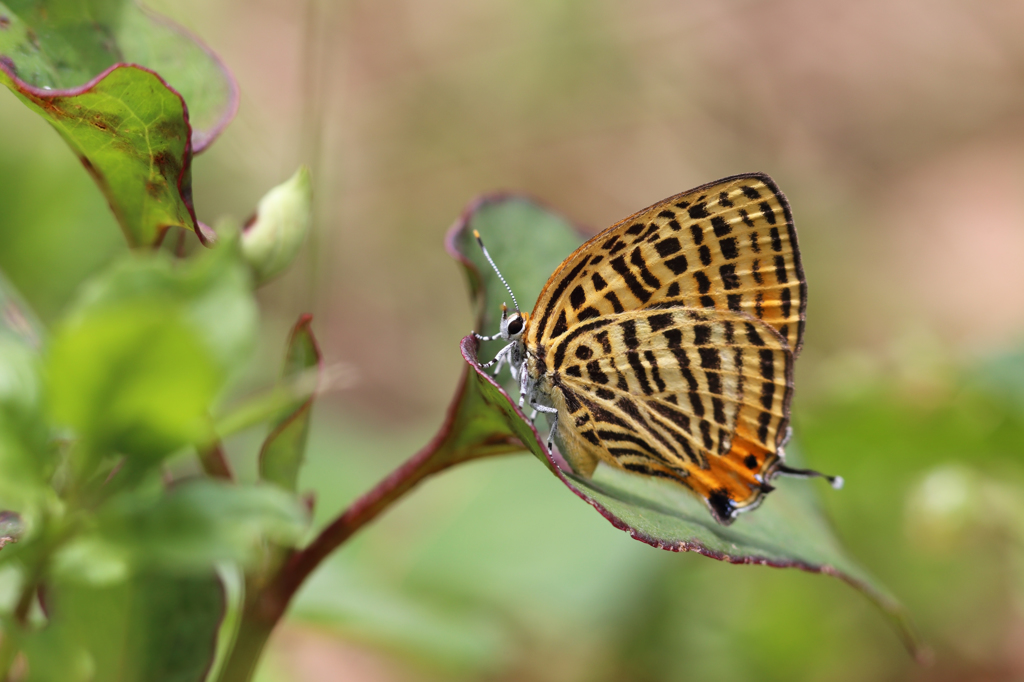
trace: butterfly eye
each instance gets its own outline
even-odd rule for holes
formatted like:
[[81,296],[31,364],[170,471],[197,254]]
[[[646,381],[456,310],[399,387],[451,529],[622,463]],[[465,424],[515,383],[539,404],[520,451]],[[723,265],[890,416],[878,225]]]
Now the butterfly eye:
[[513,336],[518,334],[522,331],[523,327],[523,321],[521,317],[516,317],[509,322],[508,327],[508,333]]

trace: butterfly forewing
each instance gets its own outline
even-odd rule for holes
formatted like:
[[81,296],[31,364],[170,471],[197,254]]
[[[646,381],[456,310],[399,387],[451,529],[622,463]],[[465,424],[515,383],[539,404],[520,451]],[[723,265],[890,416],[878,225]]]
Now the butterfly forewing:
[[739,312],[671,307],[608,315],[580,324],[549,342],[545,390],[556,399],[562,452],[578,472],[589,474],[598,460],[630,471],[673,479],[686,485],[706,499],[719,520],[729,521],[736,511],[755,505],[767,489],[765,475],[778,459],[778,448],[787,427],[793,357],[785,340],[765,324]]
[[552,275],[537,301],[526,341],[529,347],[541,348],[576,325],[602,316],[666,304],[746,313],[774,328],[797,354],[802,343],[806,290],[789,204],[771,179],[762,174],[751,174],[728,178],[669,198],[614,225],[579,247]]

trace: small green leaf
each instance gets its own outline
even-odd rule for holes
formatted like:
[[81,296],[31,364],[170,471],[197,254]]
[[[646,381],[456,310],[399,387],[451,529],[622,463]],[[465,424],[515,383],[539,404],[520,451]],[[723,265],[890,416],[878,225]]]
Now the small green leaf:
[[204,441],[210,436],[209,412],[229,377],[244,363],[254,339],[256,311],[245,266],[238,261],[237,247],[228,242],[188,263],[175,263],[161,254],[141,255],[127,258],[87,286],[73,311],[55,332],[46,363],[52,415],[57,422],[72,428],[93,454],[114,451],[154,462],[187,444]]
[[[489,440],[521,444],[545,464],[571,490],[617,527],[649,545],[673,551],[694,551],[713,558],[733,562],[797,568],[837,576],[865,593],[889,615],[912,652],[921,653],[909,616],[889,592],[846,555],[815,502],[815,492],[807,481],[779,481],[760,509],[744,515],[729,527],[715,523],[702,502],[680,486],[600,465],[592,480],[577,475],[543,445],[540,437],[503,388],[479,365],[476,340],[470,335],[462,341],[462,353],[470,368],[468,380],[461,385],[451,410],[458,415],[468,411],[467,420],[490,427]],[[473,229],[479,230],[487,246],[524,310],[531,310],[536,296],[553,271],[583,239],[566,222],[554,216],[538,217],[545,211],[537,206],[524,207],[525,200],[510,197],[486,200],[471,207],[449,235],[450,249],[466,268],[473,302],[484,325],[482,333],[493,334],[498,326],[494,312],[508,296],[497,277],[486,274],[490,269],[471,236]],[[478,445],[469,444],[463,457],[482,456],[486,451]],[[501,345],[491,343],[486,356],[489,360]],[[449,432],[445,441],[459,437]]]
[[[259,463],[261,478],[294,492],[297,487],[298,474],[304,459],[314,396],[312,392],[308,398],[292,408],[290,412],[275,422],[261,449]],[[319,370],[321,363],[321,355],[311,329],[312,315],[303,315],[293,329],[286,354],[283,379],[287,380],[313,368]]]
[[28,680],[42,682],[88,680],[102,680],[106,682],[202,682],[213,660],[219,626],[225,611],[224,590],[218,577],[211,572],[190,576],[181,576],[154,571],[140,574],[125,582],[100,587],[76,582],[57,582],[47,590],[48,624],[40,631],[22,636],[28,664]]
[[56,559],[57,572],[68,580],[74,579],[99,584],[119,581],[140,571],[205,572],[220,560],[250,564],[260,557],[263,543],[269,541],[281,546],[292,546],[300,539],[308,524],[307,512],[296,498],[273,486],[241,486],[209,479],[196,479],[179,484],[168,491],[145,488],[116,496],[103,505],[90,532],[85,533],[62,549]]

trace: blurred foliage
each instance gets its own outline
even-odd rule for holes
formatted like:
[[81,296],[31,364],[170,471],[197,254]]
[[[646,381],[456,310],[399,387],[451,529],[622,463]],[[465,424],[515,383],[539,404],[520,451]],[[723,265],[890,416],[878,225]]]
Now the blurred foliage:
[[[272,429],[261,449],[259,457],[260,479],[274,483],[291,492],[296,492],[298,476],[304,460],[313,403],[313,396],[303,401],[295,401],[288,411],[271,424]],[[293,330],[286,352],[282,379],[287,379],[311,370],[315,372],[323,361],[311,329],[312,317],[307,315],[302,317]]]
[[[39,347],[10,327],[0,327],[0,505],[4,512],[2,562],[18,597],[4,609],[0,667],[5,677],[19,650],[26,658],[29,680],[200,680],[209,667],[226,608],[216,567],[223,561],[247,567],[262,566],[268,547],[288,547],[299,543],[306,529],[307,511],[293,496],[270,485],[231,485],[206,479],[179,480],[167,487],[159,464],[174,453],[202,451],[210,441],[209,415],[244,361],[256,325],[250,277],[236,237],[186,263],[173,264],[160,252],[129,256],[86,284],[69,313],[55,326],[53,337]],[[3,291],[3,301],[18,300],[16,293]],[[166,647],[172,643],[182,647],[172,655]]]
[[222,588],[216,574],[172,577],[162,571],[154,573],[141,572],[130,579],[98,587],[71,583],[54,586],[52,596],[52,626],[28,636],[23,643],[30,669],[27,680],[43,682],[62,680],[73,682],[92,680],[187,680],[202,679],[213,653],[214,642],[225,606]]
[[[219,247],[186,259],[187,243],[180,240],[175,255],[150,249],[121,257],[76,286],[76,298],[47,330],[8,278],[0,274],[0,547],[6,590],[0,615],[0,675],[5,681],[202,680],[213,665],[219,639],[231,639],[234,630],[223,630],[228,606],[220,573],[229,565],[246,572],[248,596],[306,531],[308,509],[293,495],[272,485],[234,484],[226,464],[213,423],[214,412],[248,361],[258,325],[253,264],[242,256],[241,236],[226,223],[216,240]],[[61,134],[106,196],[130,246],[157,244],[170,226],[193,225],[189,171],[192,133],[184,100],[152,71],[118,63],[86,86],[74,88],[126,54],[125,43],[139,42],[143,61],[182,58],[189,78],[213,81],[192,100],[200,115],[219,84],[230,97],[219,99],[221,125],[233,112],[233,82],[209,53],[185,33],[156,17],[126,28],[143,11],[131,2],[96,2],[48,7],[33,2],[0,7],[0,81]],[[209,475],[173,477],[163,465],[171,456],[189,453],[195,456]],[[169,32],[192,49],[170,50],[157,39]],[[309,216],[309,191],[289,211]],[[129,31],[121,43],[114,38],[118,26]],[[291,257],[278,256],[279,269]],[[310,386],[300,400],[312,400]]]

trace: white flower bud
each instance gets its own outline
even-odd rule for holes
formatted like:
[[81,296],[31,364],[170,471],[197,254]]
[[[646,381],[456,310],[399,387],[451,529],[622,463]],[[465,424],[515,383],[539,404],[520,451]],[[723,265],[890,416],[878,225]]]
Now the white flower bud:
[[311,220],[312,192],[309,169],[302,165],[289,180],[273,188],[259,201],[255,215],[243,228],[241,244],[244,258],[253,269],[258,283],[262,284],[281,273],[295,258],[308,231]]

